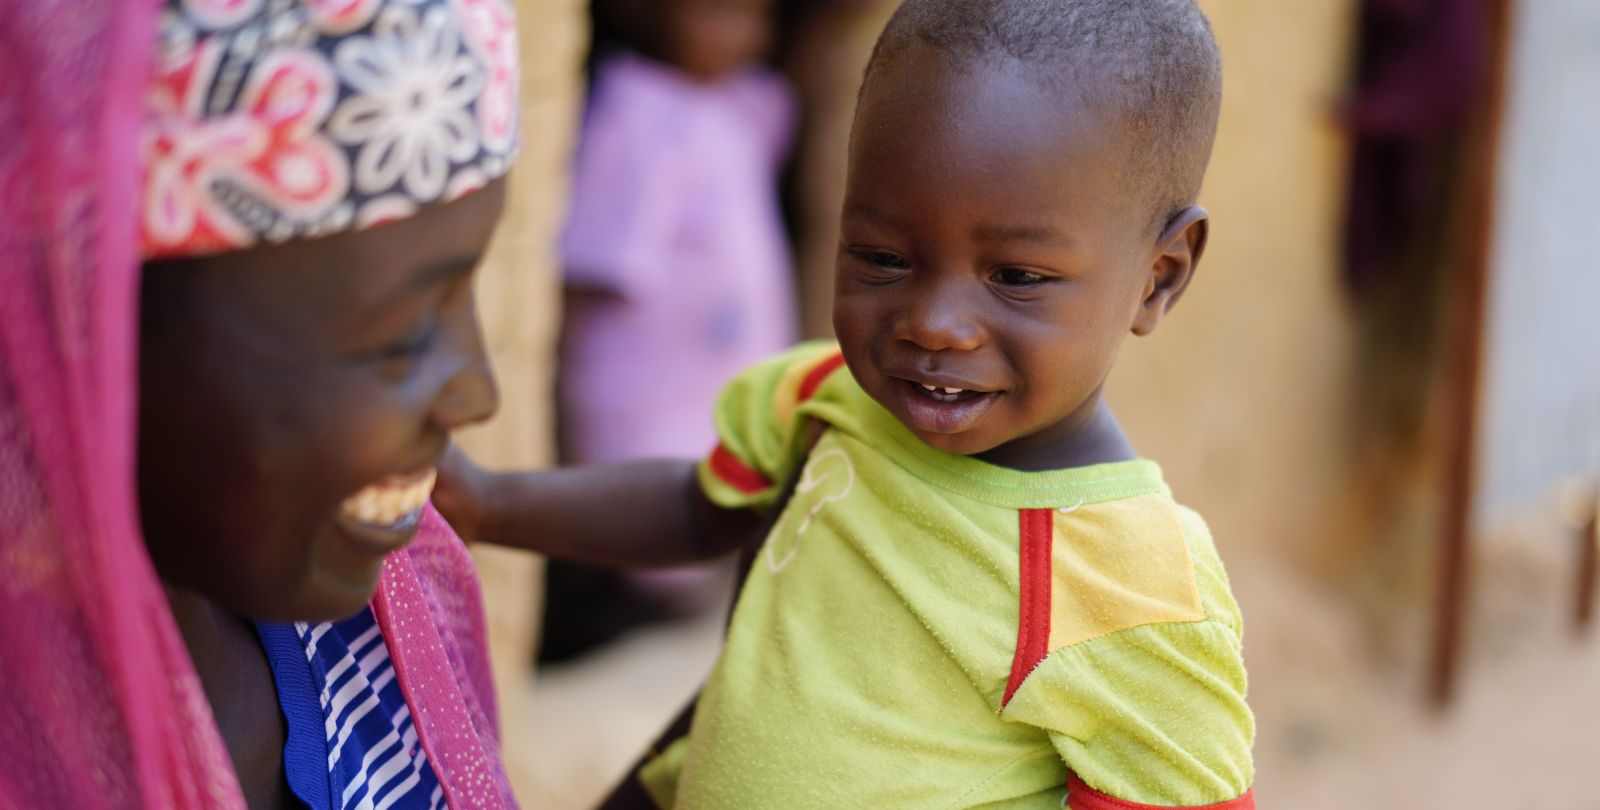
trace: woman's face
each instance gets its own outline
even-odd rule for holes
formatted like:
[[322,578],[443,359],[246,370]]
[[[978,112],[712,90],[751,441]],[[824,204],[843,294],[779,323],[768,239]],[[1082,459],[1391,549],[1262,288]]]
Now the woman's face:
[[373,596],[383,558],[410,540],[451,430],[490,417],[498,400],[485,354],[471,290],[472,277],[503,207],[503,182],[496,181],[477,193],[374,229],[205,258],[147,264],[141,308],[139,492],[144,535],[158,572],[168,584],[202,593],[233,612],[258,620],[326,620],[353,614]]

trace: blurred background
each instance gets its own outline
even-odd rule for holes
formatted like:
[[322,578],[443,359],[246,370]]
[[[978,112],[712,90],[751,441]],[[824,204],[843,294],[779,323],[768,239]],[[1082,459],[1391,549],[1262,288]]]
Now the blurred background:
[[[1600,744],[1600,640],[1592,629],[1600,459],[1600,273],[1592,269],[1600,199],[1600,3],[1583,0],[1205,0],[1228,70],[1221,129],[1202,202],[1215,217],[1211,245],[1196,284],[1157,336],[1128,343],[1109,395],[1141,453],[1162,463],[1177,497],[1208,517],[1245,613],[1262,806],[1306,810],[1352,806],[1600,810],[1591,769]],[[664,429],[636,412],[708,400],[745,349],[825,334],[846,137],[861,67],[894,0],[622,0],[519,0],[524,56],[525,145],[507,214],[479,290],[506,407],[462,442],[490,466],[523,467],[709,448],[710,422]],[[555,567],[506,550],[477,549],[490,605],[509,766],[525,806],[555,810],[592,807],[699,685],[715,655],[730,584],[717,568],[638,576]],[[680,391],[653,358],[609,349],[643,337],[688,353],[703,373]],[[605,398],[625,370],[636,384],[628,397]],[[696,292],[685,267],[717,280],[714,292]],[[596,419],[630,438],[607,447]]]

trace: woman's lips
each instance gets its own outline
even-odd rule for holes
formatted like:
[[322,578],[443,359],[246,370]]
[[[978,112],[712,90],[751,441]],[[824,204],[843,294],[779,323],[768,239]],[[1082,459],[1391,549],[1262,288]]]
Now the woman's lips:
[[340,521],[349,537],[362,547],[383,555],[403,547],[411,538],[419,524],[436,479],[436,470],[432,467],[416,473],[394,477],[369,485],[343,501],[340,510]]
[[953,434],[971,429],[1002,394],[994,391],[982,391],[899,379],[896,387],[906,424],[914,430],[932,434]]

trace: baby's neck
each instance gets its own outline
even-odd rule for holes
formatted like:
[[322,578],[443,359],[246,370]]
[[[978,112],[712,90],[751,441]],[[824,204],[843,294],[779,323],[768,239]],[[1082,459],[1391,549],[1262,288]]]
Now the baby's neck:
[[1082,421],[1069,420],[1058,436],[1053,430],[1016,440],[976,456],[981,460],[1000,466],[1030,472],[1080,467],[1136,459],[1137,454],[1106,403],[1099,397]]

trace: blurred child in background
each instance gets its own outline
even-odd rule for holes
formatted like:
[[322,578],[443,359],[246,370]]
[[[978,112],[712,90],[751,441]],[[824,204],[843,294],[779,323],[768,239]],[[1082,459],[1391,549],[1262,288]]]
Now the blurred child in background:
[[[796,314],[787,239],[779,205],[779,175],[794,127],[794,102],[782,79],[762,64],[776,28],[771,0],[666,0],[598,5],[592,89],[574,174],[573,200],[561,247],[567,298],[559,396],[563,461],[571,465],[701,455],[717,440],[709,416],[720,388],[742,368],[794,342]],[[560,564],[552,569],[545,643],[547,659],[574,654],[651,614],[689,612],[715,598],[703,571],[651,575],[644,580]]]

